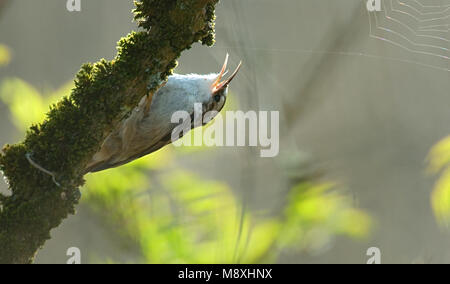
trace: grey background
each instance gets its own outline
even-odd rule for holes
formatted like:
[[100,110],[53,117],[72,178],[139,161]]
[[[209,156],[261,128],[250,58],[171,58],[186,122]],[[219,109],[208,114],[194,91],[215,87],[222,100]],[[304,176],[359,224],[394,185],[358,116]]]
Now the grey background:
[[[217,45],[211,49],[197,45],[182,55],[177,73],[208,73],[218,71],[226,52],[230,53],[233,65],[243,58],[245,68],[232,87],[243,109],[279,110],[282,116],[280,157],[276,159],[260,159],[252,150],[219,148],[206,168],[194,160],[183,162],[205,174],[229,183],[239,195],[249,201],[252,209],[271,209],[283,202],[285,181],[281,159],[294,153],[307,153],[308,157],[326,171],[326,178],[339,181],[346,186],[354,197],[355,204],[373,215],[377,223],[371,241],[361,243],[338,238],[331,249],[319,255],[284,255],[279,262],[298,263],[365,263],[367,247],[376,246],[382,250],[382,261],[386,263],[437,262],[450,262],[450,234],[437,226],[430,205],[430,195],[434,180],[425,175],[426,157],[430,147],[450,132],[449,72],[412,63],[417,62],[450,68],[447,62],[409,52],[399,47],[370,37],[369,22],[364,0],[225,0],[217,7]],[[0,70],[0,77],[17,76],[31,83],[41,91],[59,86],[72,79],[83,62],[114,57],[116,42],[136,27],[131,15],[132,1],[110,0],[82,1],[82,13],[67,13],[64,0],[13,0],[0,19],[0,42],[13,49],[13,60],[9,66]],[[67,247],[77,246],[83,251],[94,250],[105,254],[95,256],[100,260],[108,258],[118,261],[134,261],[137,252],[124,244],[86,208],[80,205],[78,214],[71,217],[52,233],[53,238],[38,255],[38,263],[65,263]],[[17,142],[21,138],[12,126],[7,108],[0,103],[0,144]],[[450,4],[445,1],[429,0],[433,4]],[[83,262],[96,261],[83,254]]]

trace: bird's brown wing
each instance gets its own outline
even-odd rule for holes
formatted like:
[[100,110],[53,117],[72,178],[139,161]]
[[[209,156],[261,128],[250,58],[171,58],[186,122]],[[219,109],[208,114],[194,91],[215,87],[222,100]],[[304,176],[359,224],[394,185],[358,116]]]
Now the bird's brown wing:
[[[159,141],[154,144],[135,154],[130,156],[125,159],[117,160],[117,156],[111,156],[108,160],[99,162],[92,165],[87,169],[86,173],[93,172],[97,172],[112,168],[118,167],[126,164],[140,158],[157,151],[167,145],[172,143],[172,130],[171,130],[163,136]],[[191,129],[195,128],[194,127],[194,114],[192,113],[190,114],[191,120]],[[181,131],[179,138],[182,138],[185,133]]]
[[107,161],[103,161],[99,163],[93,165],[89,167],[86,171],[86,173],[92,172],[92,173],[101,171],[112,168],[115,168],[126,164],[140,158],[152,153],[158,150],[171,143],[171,133],[170,133],[155,144],[149,147],[143,151],[131,156],[124,160],[120,161],[115,161],[114,157],[112,157]]
[[91,161],[86,168],[85,173],[92,172],[92,169],[101,168],[108,169],[110,162],[121,155],[121,154],[129,152],[131,147],[133,146],[133,140],[138,133],[139,124],[148,116],[153,98],[153,93],[143,97],[138,106],[133,111],[129,117],[121,122],[117,129],[108,136],[99,151],[93,157]]
[[[167,145],[172,143],[172,129],[163,135],[161,139],[149,147],[134,149],[137,143],[132,141],[138,136],[135,131],[119,131],[113,134],[102,148],[102,150],[96,155],[100,154],[100,158],[99,161],[94,161],[89,164],[86,170],[86,173],[93,172],[97,172],[112,168],[118,167],[150,154],[158,150]],[[191,121],[191,129],[194,128],[194,113],[190,113]],[[180,138],[185,134],[184,132],[180,133]],[[130,123],[130,126],[141,121],[139,120],[138,122]],[[140,129],[137,126],[133,129]],[[127,122],[125,122],[126,127]]]

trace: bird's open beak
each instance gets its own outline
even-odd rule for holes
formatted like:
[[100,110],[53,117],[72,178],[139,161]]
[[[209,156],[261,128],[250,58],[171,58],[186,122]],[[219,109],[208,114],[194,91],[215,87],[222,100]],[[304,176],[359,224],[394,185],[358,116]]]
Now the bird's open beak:
[[227,87],[238,73],[242,65],[242,61],[241,61],[236,69],[233,73],[229,78],[222,82],[221,81],[227,72],[227,68],[229,56],[227,53],[226,57],[225,62],[220,73],[219,74],[216,80],[212,85],[213,89],[213,94]]

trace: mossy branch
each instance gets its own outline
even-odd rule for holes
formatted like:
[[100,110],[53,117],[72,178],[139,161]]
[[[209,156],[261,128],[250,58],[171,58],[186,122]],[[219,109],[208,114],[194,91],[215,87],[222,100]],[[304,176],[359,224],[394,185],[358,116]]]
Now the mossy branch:
[[[214,43],[214,10],[218,0],[144,0],[136,3],[135,18],[144,31],[131,33],[119,42],[118,53],[115,59],[111,61],[102,60],[94,64],[85,64],[76,76],[75,87],[70,96],[64,98],[57,104],[52,106],[46,120],[42,123],[31,127],[22,143],[14,145],[6,145],[0,155],[0,169],[8,181],[12,193],[10,197],[0,196],[0,263],[32,263],[37,250],[50,238],[50,231],[58,226],[69,214],[73,214],[80,197],[79,187],[84,184],[83,175],[85,167],[107,136],[123,118],[129,114],[143,96],[157,90],[172,72],[178,58],[183,50],[190,48],[193,43],[200,41],[208,46]],[[62,186],[57,186],[50,176],[32,166],[27,159],[26,154],[31,154],[34,161],[56,174],[56,179]]]

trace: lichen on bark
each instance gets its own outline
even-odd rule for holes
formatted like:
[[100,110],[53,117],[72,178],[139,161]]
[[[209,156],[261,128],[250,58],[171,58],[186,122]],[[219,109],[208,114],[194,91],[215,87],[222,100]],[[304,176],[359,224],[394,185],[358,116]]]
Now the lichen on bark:
[[[0,195],[0,263],[32,263],[37,250],[50,238],[50,231],[58,226],[69,214],[73,214],[80,197],[79,187],[83,186],[83,172],[88,162],[99,149],[106,137],[123,118],[127,116],[143,96],[157,90],[165,81],[176,66],[176,61],[183,50],[190,48],[193,43],[198,42],[211,46],[214,42],[214,10],[218,0],[143,0],[136,3],[135,18],[143,31],[131,33],[119,42],[117,55],[113,61],[101,60],[94,64],[84,64],[76,76],[75,87],[71,94],[52,106],[45,121],[30,128],[23,142],[13,145],[5,145],[0,156],[0,168],[8,182],[12,195],[8,197]],[[57,186],[50,176],[32,166],[26,158],[26,154],[31,154],[34,161],[56,174],[56,178],[61,187]]]

